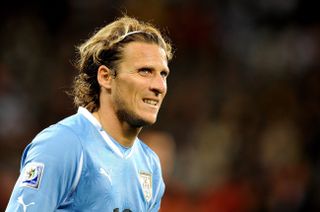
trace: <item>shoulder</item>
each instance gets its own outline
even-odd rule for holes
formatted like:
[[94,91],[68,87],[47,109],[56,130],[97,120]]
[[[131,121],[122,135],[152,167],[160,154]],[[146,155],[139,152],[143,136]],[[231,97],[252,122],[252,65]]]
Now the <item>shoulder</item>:
[[79,142],[79,138],[75,128],[69,125],[67,125],[62,122],[57,122],[59,123],[54,124],[43,130],[33,139],[32,143],[36,144],[38,143],[45,142],[48,144],[52,143],[55,145],[63,145],[61,146],[68,144],[76,144]]
[[48,127],[43,130],[33,139],[32,143],[47,142],[48,144],[52,142],[56,145],[62,145],[70,144],[79,145],[80,143],[81,138],[82,134],[84,134],[88,124],[86,120],[78,113],[67,117],[60,121]]
[[81,125],[78,123],[76,123],[78,118],[75,114],[59,122],[48,127],[40,132],[32,141],[26,148],[24,152],[23,157],[27,157],[32,160],[35,157],[48,158],[53,157],[58,159],[74,157],[78,157],[81,153],[83,148],[82,147],[81,140],[78,133],[77,134],[78,129]]
[[160,160],[157,154],[147,145],[142,141],[139,139],[138,138],[139,145],[145,156],[148,160],[148,161],[156,166],[156,168],[159,168],[160,166]]

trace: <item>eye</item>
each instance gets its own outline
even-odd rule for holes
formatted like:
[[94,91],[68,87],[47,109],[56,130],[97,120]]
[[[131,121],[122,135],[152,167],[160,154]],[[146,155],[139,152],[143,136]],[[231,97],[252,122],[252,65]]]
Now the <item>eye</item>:
[[152,70],[148,68],[142,68],[138,70],[138,73],[142,76],[147,76],[151,74],[152,72]]
[[169,72],[167,71],[163,71],[160,73],[163,78],[167,78],[169,74]]

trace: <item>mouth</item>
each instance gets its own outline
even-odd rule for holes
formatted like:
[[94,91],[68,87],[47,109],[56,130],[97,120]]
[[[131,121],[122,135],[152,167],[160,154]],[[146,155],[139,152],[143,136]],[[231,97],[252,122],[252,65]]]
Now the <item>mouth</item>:
[[143,99],[143,102],[149,105],[153,106],[157,106],[159,103],[159,101],[158,100],[150,99]]

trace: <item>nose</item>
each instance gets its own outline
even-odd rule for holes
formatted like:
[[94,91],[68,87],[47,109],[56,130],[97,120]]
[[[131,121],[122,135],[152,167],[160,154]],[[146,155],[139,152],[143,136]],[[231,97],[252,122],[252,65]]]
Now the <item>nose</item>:
[[167,90],[167,83],[166,78],[165,78],[159,74],[158,74],[154,76],[151,82],[150,89],[150,90],[154,92],[156,96],[163,95],[165,95]]

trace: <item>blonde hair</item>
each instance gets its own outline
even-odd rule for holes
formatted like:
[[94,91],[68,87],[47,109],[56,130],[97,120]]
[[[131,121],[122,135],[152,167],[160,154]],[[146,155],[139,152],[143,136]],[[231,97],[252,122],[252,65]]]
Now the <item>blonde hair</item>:
[[75,106],[79,107],[80,106],[85,107],[92,112],[97,110],[100,106],[99,96],[100,94],[100,87],[97,81],[97,70],[100,65],[105,65],[116,74],[116,68],[122,56],[122,51],[126,43],[137,41],[156,44],[165,50],[168,62],[172,59],[173,54],[171,45],[167,38],[164,38],[158,29],[149,23],[145,23],[137,20],[137,19],[126,16],[124,16],[98,30],[95,34],[82,44],[77,47],[78,53],[78,58],[75,64],[79,72],[79,73],[74,80],[71,94],[73,97]]

